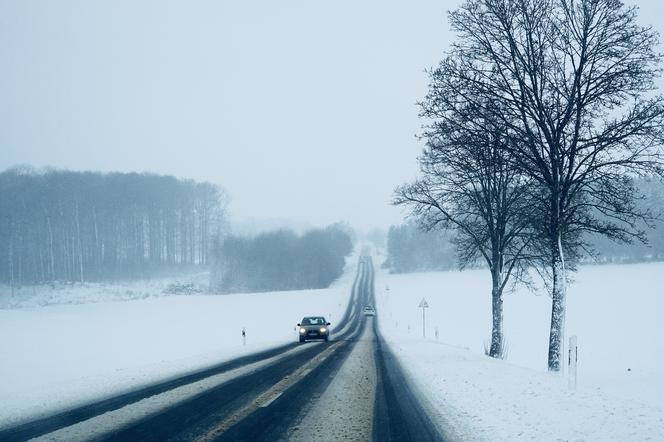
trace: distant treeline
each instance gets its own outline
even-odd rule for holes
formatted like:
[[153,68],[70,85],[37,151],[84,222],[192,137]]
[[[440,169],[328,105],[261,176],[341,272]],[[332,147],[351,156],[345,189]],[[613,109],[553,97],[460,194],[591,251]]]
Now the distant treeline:
[[383,266],[394,273],[407,273],[421,271],[447,270],[454,267],[456,262],[454,246],[451,244],[449,233],[438,231],[426,231],[419,229],[415,223],[407,223],[402,225],[390,227],[387,237],[387,258]]
[[[439,230],[429,231],[422,230],[413,222],[390,227],[387,240],[387,258],[383,266],[394,273],[407,273],[421,271],[447,270],[456,266],[457,261],[452,236],[449,232]],[[584,239],[584,253],[580,258],[580,263],[586,264],[607,263],[632,263],[664,260],[664,225],[661,221],[649,226],[643,224],[639,226],[646,234],[648,242],[645,244],[635,239],[631,244],[617,243],[600,235],[587,235]],[[650,210],[652,214],[664,217],[664,185],[658,181],[648,180],[636,180],[636,184],[645,198],[637,202],[639,207]]]
[[[642,221],[637,224],[646,234],[648,242],[645,244],[637,240],[627,244],[614,242],[602,236],[594,235],[587,238],[590,253],[583,257],[582,261],[586,263],[598,262],[603,263],[629,263],[655,261],[664,261],[664,223],[660,221],[654,221],[652,227],[646,226]],[[646,180],[641,179],[635,181],[644,198],[636,202],[639,207],[650,210],[652,214],[664,220],[664,184],[656,180]]]
[[300,236],[289,230],[281,230],[265,233],[252,237],[229,236],[214,246],[214,255],[215,261],[212,269],[211,288],[219,293],[272,291],[323,288],[327,287],[342,274],[345,263],[345,257],[351,253],[353,247],[351,237],[344,226],[336,224],[323,229],[312,229]]
[[33,283],[57,281],[83,281],[142,276],[163,268],[208,263],[211,240],[222,224],[224,213],[224,196],[216,185],[150,174],[77,172],[55,170],[37,171],[25,168],[14,168],[0,174],[0,281],[7,283]]

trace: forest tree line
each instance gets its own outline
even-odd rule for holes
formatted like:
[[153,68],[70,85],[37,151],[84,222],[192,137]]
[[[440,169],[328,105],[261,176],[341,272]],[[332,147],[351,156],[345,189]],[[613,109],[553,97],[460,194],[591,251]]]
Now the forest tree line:
[[211,289],[219,293],[242,292],[255,292],[326,288],[343,273],[346,257],[352,252],[353,246],[351,236],[345,226],[335,224],[323,229],[312,229],[299,236],[290,230],[280,230],[263,233],[253,237],[229,235],[215,244],[213,251],[214,260],[211,271]]
[[[386,244],[386,259],[383,266],[393,273],[406,273],[452,269],[462,264],[473,267],[485,265],[481,259],[470,263],[458,263],[454,238],[454,230],[427,230],[412,220],[403,224],[391,226],[388,230]],[[578,260],[580,264],[630,263],[664,261],[664,223],[659,220],[654,220],[648,225],[641,223],[646,236],[646,242],[637,241],[626,243],[617,242],[598,234],[588,234]],[[649,211],[656,215],[660,215],[664,207],[664,184],[656,180],[637,179],[634,183],[642,196],[636,203],[642,211]]]
[[383,267],[388,269],[392,273],[405,273],[431,271],[446,270],[452,269],[456,263],[455,249],[451,241],[451,233],[444,231],[429,231],[419,228],[415,222],[409,222],[401,225],[391,226],[388,231],[386,243],[387,255]]
[[90,281],[147,276],[163,269],[208,263],[211,238],[219,233],[224,221],[225,199],[222,189],[213,184],[153,174],[80,172],[57,170],[36,171],[28,168],[13,168],[0,173],[0,281],[11,284],[42,283],[57,281]]

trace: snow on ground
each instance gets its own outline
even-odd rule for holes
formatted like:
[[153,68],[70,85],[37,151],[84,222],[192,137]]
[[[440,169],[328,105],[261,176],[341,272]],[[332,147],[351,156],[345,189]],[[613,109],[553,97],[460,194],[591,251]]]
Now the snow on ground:
[[[139,299],[121,302],[99,302],[110,293],[121,293],[124,289],[107,285],[101,294],[87,285],[75,290],[78,302],[89,300],[94,303],[0,309],[0,428],[47,413],[134,388],[239,356],[297,340],[295,325],[303,316],[318,314],[327,316],[333,324],[341,318],[347,304],[356,268],[356,257],[351,257],[343,276],[328,289],[265,293],[220,295],[185,295],[163,296],[160,286],[135,284]],[[50,304],[57,299],[68,299],[59,294],[47,291],[41,295],[35,293],[28,305]],[[245,326],[247,334],[247,345],[242,344],[241,331]]]
[[[376,291],[380,329],[444,426],[457,430],[452,439],[493,440],[664,440],[664,349],[662,312],[664,308],[664,263],[582,267],[568,289],[567,335],[577,335],[579,348],[578,389],[569,392],[566,377],[546,372],[550,299],[545,295],[536,296],[524,289],[506,295],[504,305],[505,331],[508,347],[507,361],[499,361],[483,356],[485,343],[490,335],[490,281],[488,272],[481,270],[392,275],[377,272]],[[422,310],[417,307],[423,296],[431,307],[426,310],[426,340],[422,336]],[[434,337],[438,327],[439,338]]]
[[100,282],[72,283],[56,282],[51,284],[20,286],[13,289],[8,285],[0,283],[0,309],[11,309],[27,307],[40,307],[50,305],[77,304],[100,302],[122,301],[153,298],[173,295],[174,288],[184,294],[199,293],[206,292],[209,285],[209,272],[198,272],[169,277],[111,282]]

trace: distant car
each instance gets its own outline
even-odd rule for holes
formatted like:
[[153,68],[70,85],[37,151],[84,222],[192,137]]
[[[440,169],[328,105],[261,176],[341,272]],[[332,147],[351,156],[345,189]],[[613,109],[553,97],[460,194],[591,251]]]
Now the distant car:
[[330,331],[329,328],[330,324],[323,316],[313,316],[311,317],[304,317],[301,322],[297,324],[299,328],[299,341],[304,342],[311,339],[321,339],[325,341],[329,340]]
[[375,308],[374,307],[370,305],[366,305],[363,310],[363,314],[366,316],[375,316],[376,312]]

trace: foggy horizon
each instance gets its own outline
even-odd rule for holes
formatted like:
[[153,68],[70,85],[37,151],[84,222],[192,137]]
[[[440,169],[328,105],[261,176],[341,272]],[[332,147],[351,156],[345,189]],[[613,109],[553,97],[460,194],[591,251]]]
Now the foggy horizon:
[[[65,3],[0,1],[0,66],[4,81],[0,83],[3,153],[0,164],[2,170],[18,165],[107,172],[147,172],[211,182],[222,186],[230,196],[229,213],[234,221],[288,220],[298,224],[324,225],[344,220],[361,231],[402,223],[403,211],[389,205],[395,187],[417,176],[417,157],[423,146],[414,136],[421,130],[416,102],[424,97],[429,80],[425,70],[438,65],[451,38],[446,12],[460,3],[427,1],[410,4],[391,2],[312,4],[307,2],[243,4],[156,2],[71,2]],[[657,16],[663,7],[652,1],[639,2],[641,22]]]

